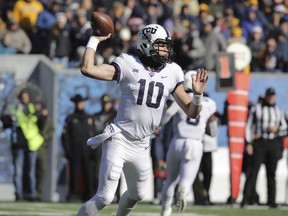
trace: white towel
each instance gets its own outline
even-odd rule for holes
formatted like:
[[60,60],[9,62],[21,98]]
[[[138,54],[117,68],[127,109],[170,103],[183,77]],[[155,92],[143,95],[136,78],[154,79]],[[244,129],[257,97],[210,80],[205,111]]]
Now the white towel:
[[111,123],[104,129],[103,133],[96,136],[92,137],[87,140],[87,145],[91,147],[93,149],[95,149],[100,145],[106,140],[113,136],[114,135],[121,132],[121,128],[120,130],[115,124]]

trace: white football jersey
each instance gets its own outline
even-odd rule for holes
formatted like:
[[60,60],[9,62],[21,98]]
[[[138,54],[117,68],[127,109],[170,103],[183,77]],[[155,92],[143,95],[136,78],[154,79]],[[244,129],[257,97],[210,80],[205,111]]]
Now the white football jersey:
[[117,115],[114,122],[123,132],[125,134],[134,139],[143,139],[148,137],[154,132],[155,128],[159,126],[168,95],[174,92],[176,88],[184,82],[184,75],[180,66],[176,63],[166,64],[163,67],[156,71],[152,72],[145,68],[141,62],[138,56],[129,55],[124,53],[114,59],[112,63],[115,66],[118,73],[118,80],[121,93],[119,106]]
[[[168,118],[172,117],[173,115],[173,128],[174,138],[188,138],[192,139],[201,140],[202,142],[207,122],[211,115],[215,113],[216,111],[216,103],[211,99],[207,97],[203,97],[202,102],[202,109],[198,118],[196,119],[189,118],[185,113],[178,105],[176,102],[172,103],[172,104],[167,110],[163,117],[163,121],[167,121],[167,116],[169,116]],[[189,96],[193,97],[193,93],[189,93]]]

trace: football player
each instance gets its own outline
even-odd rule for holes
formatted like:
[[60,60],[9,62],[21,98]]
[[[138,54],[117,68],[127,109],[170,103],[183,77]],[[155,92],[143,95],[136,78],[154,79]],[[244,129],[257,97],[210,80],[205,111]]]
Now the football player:
[[[186,198],[198,172],[203,152],[203,139],[205,132],[206,126],[209,126],[210,136],[216,137],[218,133],[217,119],[215,115],[216,111],[216,103],[211,99],[207,97],[203,97],[202,104],[202,109],[199,116],[195,118],[191,118],[185,114],[176,102],[173,102],[164,114],[161,124],[165,124],[167,122],[173,117],[173,137],[170,143],[166,158],[167,177],[162,190],[162,207],[161,216],[170,216],[172,212],[172,208],[171,207],[173,200],[175,188],[178,185],[176,197],[176,204],[179,213],[185,210],[186,204]],[[196,76],[197,72],[195,71],[189,71],[185,73],[184,86],[186,91],[192,99],[197,92],[191,84],[191,76]]]
[[78,212],[78,216],[98,215],[100,210],[112,202],[122,171],[124,172],[125,177],[127,184],[127,189],[120,198],[119,205],[116,216],[122,216],[129,215],[138,202],[143,199],[147,190],[145,186],[151,170],[149,144],[150,136],[155,130],[159,126],[167,97],[171,93],[175,100],[183,110],[189,117],[196,118],[201,111],[202,97],[208,77],[206,69],[198,70],[196,75],[193,79],[190,84],[193,88],[195,93],[192,99],[185,91],[183,86],[184,76],[183,72],[180,66],[172,62],[172,40],[167,30],[157,24],[150,24],[141,29],[137,36],[137,48],[140,54],[136,55],[124,53],[114,59],[111,64],[94,65],[95,54],[99,42],[111,38],[111,33],[107,36],[91,36],[86,47],[81,67],[81,71],[83,75],[99,80],[115,81],[118,85],[121,93],[119,106],[117,115],[111,124],[108,125],[102,134],[88,140],[87,144],[94,148],[102,142],[102,156],[100,168],[98,189],[96,194],[92,198],[82,205]]

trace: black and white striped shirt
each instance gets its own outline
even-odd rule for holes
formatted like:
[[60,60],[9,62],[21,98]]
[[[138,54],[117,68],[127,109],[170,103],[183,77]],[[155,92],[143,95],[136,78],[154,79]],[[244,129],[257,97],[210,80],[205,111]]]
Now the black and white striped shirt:
[[[250,143],[255,139],[261,138],[268,139],[273,139],[280,136],[282,137],[286,135],[287,135],[287,122],[286,122],[284,113],[278,106],[258,103],[254,106],[253,106],[249,112],[249,114],[246,126],[246,140],[249,144]],[[275,127],[279,129],[275,132],[272,132],[268,129],[272,127]]]

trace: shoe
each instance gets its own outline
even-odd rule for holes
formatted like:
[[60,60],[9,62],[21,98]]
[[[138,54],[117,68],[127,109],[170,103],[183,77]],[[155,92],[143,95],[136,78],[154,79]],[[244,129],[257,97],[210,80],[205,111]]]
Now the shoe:
[[16,196],[15,201],[18,202],[23,202],[24,201],[23,197],[20,197]]
[[268,204],[269,208],[277,208],[279,206],[275,203],[270,203],[272,204]]
[[156,199],[155,197],[151,203],[154,205],[160,205],[161,201],[157,196]]
[[231,205],[235,204],[236,200],[237,199],[235,199],[230,196],[227,200],[226,203],[226,204]]
[[207,199],[203,199],[201,200],[196,201],[195,200],[194,205],[199,205],[203,206],[210,205],[214,205]]
[[180,187],[178,189],[177,195],[177,199],[176,206],[178,210],[178,213],[180,213],[184,211],[187,205],[186,196],[185,189]]
[[168,209],[164,210],[162,210],[160,216],[170,216],[172,212],[172,208],[170,206]]
[[243,208],[247,205],[247,200],[245,199],[244,198],[240,204],[240,207]]
[[30,202],[36,202],[36,199],[32,197],[29,197],[28,200]]

